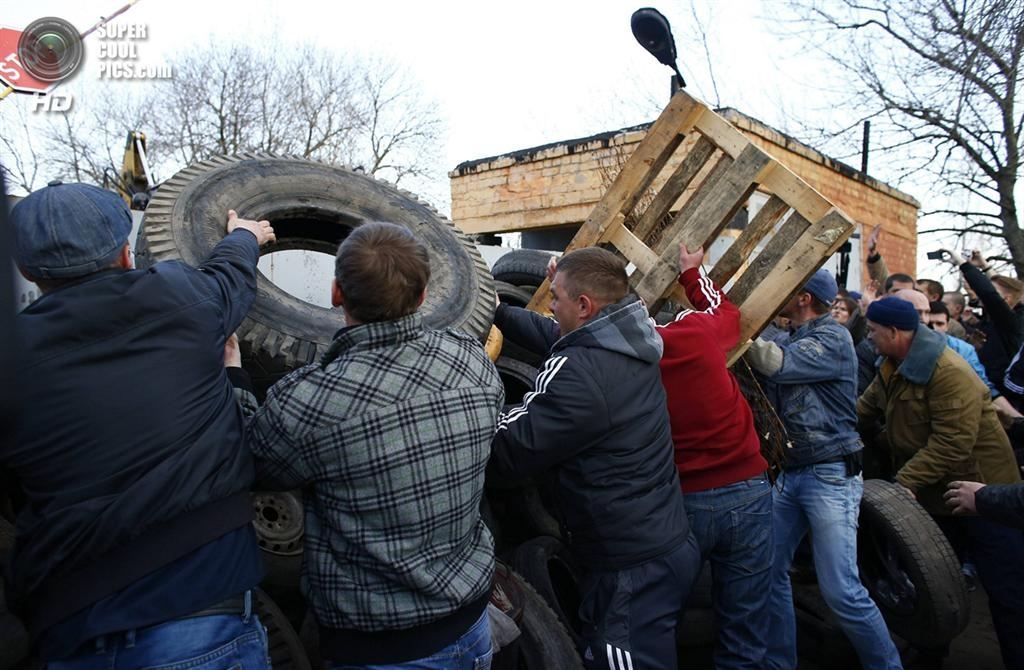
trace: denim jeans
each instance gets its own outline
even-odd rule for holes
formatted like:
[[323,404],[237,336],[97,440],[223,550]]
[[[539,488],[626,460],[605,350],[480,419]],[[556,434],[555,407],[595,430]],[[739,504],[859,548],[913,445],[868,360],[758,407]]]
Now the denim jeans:
[[453,643],[428,657],[412,661],[392,664],[379,664],[360,666],[334,664],[328,665],[333,670],[489,670],[492,662],[492,652],[490,625],[486,609],[481,616],[467,632]]
[[769,629],[769,602],[773,551],[772,522],[772,487],[764,475],[710,490],[684,494],[685,504],[692,532],[697,540],[703,560],[710,560],[712,575],[712,599],[715,615],[716,639],[714,662],[715,670],[763,668]]
[[152,670],[270,670],[267,635],[257,616],[250,614],[225,614],[179,619],[139,629],[101,636],[83,647],[73,656],[47,663],[48,670],[131,670],[144,667]]
[[771,596],[771,634],[766,666],[790,670],[797,666],[796,649],[796,629],[789,570],[796,549],[805,534],[810,530],[813,558],[819,587],[825,601],[834,613],[843,632],[853,645],[865,670],[887,670],[902,667],[899,656],[882,616],[860,581],[857,563],[856,534],[863,483],[861,476],[847,476],[844,463],[827,463],[786,470],[776,484],[773,496],[775,551]]

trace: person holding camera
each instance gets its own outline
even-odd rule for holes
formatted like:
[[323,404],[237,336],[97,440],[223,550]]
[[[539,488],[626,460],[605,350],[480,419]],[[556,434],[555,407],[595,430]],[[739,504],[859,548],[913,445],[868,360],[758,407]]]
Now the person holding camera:
[[[978,348],[978,356],[985,368],[989,379],[994,382],[1001,393],[1006,394],[1007,390],[1004,381],[1010,362],[1024,342],[1024,306],[1020,303],[1024,294],[1024,282],[1006,276],[995,274],[980,251],[974,250],[968,262],[954,250],[942,249],[944,260],[959,268],[968,284],[983,305],[984,312],[977,329],[983,334],[983,341]],[[1017,397],[1018,408],[1023,398]]]

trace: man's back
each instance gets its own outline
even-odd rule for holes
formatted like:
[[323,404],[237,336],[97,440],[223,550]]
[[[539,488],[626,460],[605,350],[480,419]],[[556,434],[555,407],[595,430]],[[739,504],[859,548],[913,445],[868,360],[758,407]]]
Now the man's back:
[[660,362],[661,375],[666,391],[681,485],[684,492],[700,491],[721,486],[752,477],[767,470],[768,464],[762,457],[751,410],[726,364],[726,353],[738,342],[740,312],[717,287],[696,268],[682,274],[680,281],[695,309],[682,311],[673,322],[657,329],[666,347]]
[[[12,557],[12,596],[28,603],[34,625],[45,629],[76,610],[65,597],[53,598],[57,582],[84,598],[78,609],[135,584],[232,529],[245,527],[246,493],[254,475],[251,457],[242,447],[242,417],[224,371],[222,354],[227,334],[238,325],[253,300],[258,246],[248,231],[224,239],[200,271],[176,262],[159,264],[146,271],[108,270],[44,295],[18,317],[18,335],[25,346],[21,372],[26,411],[16,429],[16,440],[0,458],[16,475],[28,501],[17,519],[17,542]],[[171,603],[149,604],[122,618],[130,625],[153,623],[202,608],[212,594],[178,590]],[[239,569],[238,579],[249,582],[259,578],[259,554],[253,538],[231,544],[237,554],[222,566]],[[208,512],[194,516],[194,533],[179,535],[166,530],[166,524],[209,504]],[[137,539],[147,532],[160,534],[166,542],[159,551],[143,549]],[[125,560],[131,569],[110,571],[102,563]],[[112,610],[89,621],[100,628],[110,623]],[[75,635],[63,629],[62,643],[73,644]],[[170,573],[164,573],[162,589],[174,587]],[[78,573],[88,584],[63,583]],[[216,559],[206,562],[211,571],[219,568]],[[253,584],[247,583],[227,595],[237,594]],[[228,587],[236,579],[221,579]]]
[[307,505],[306,593],[322,626],[369,632],[422,625],[488,592],[493,562],[492,540],[477,511],[493,427],[503,396],[500,379],[478,343],[467,336],[448,331],[426,331],[418,314],[392,322],[365,324],[341,331],[320,364],[309,365],[276,384],[252,424],[252,443],[262,477],[283,488],[311,482],[315,505]]

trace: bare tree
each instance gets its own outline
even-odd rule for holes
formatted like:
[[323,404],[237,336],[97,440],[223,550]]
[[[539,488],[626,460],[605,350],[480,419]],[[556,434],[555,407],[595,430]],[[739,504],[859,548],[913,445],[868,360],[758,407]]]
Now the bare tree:
[[35,189],[41,170],[38,142],[39,138],[30,122],[25,106],[16,104],[0,105],[0,120],[2,120],[2,132],[0,132],[0,166],[9,184],[28,193]]
[[[265,50],[243,43],[187,48],[174,58],[174,79],[141,83],[137,95],[126,94],[124,87],[76,96],[76,109],[53,118],[46,129],[46,158],[68,178],[108,185],[118,176],[127,130],[141,130],[147,134],[150,164],[166,174],[214,155],[250,152],[296,156],[361,167],[367,172],[397,183],[406,179],[443,174],[438,168],[442,125],[434,107],[396,67],[380,61],[359,61],[311,47]],[[88,104],[78,107],[79,98]]]
[[833,107],[851,111],[858,117],[844,131],[859,127],[863,120],[871,120],[875,155],[880,154],[899,180],[909,178],[932,182],[929,204],[922,215],[934,224],[920,232],[987,236],[1003,250],[992,257],[1012,263],[1018,276],[1024,277],[1024,235],[1020,228],[1014,192],[1021,166],[1020,137],[1024,116],[1020,107],[1021,58],[1024,53],[1024,4],[1018,0],[836,0],[827,4],[812,0],[793,0],[801,21],[823,29],[821,46],[838,67],[848,94]]

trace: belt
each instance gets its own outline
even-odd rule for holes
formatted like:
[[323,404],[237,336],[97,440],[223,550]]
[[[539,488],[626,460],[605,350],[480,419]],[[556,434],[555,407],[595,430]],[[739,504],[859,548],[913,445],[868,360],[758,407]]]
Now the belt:
[[172,620],[179,620],[209,616],[220,615],[235,615],[244,616],[252,610],[251,595],[251,591],[248,591],[244,594],[230,597],[197,611],[177,617]]

